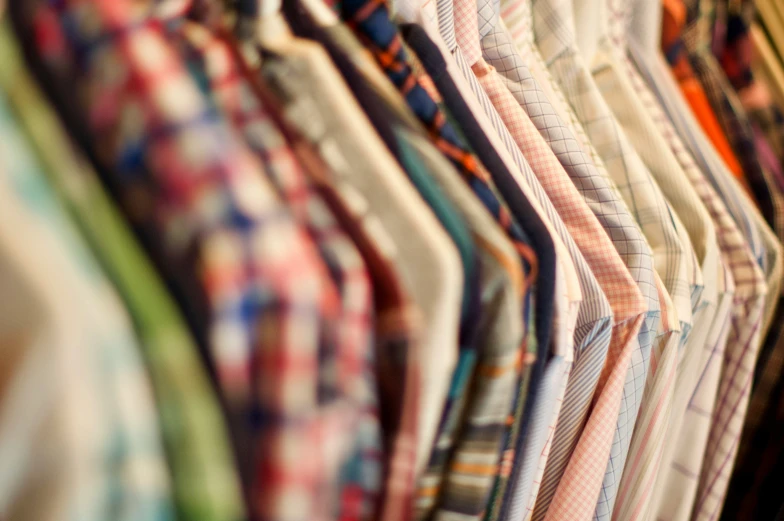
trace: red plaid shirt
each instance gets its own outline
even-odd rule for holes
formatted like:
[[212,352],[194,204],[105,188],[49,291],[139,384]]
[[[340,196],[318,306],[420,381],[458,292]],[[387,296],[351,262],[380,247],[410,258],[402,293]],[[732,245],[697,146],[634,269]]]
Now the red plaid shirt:
[[[155,230],[162,239],[161,250],[153,251],[159,263],[190,267],[208,303],[209,354],[229,411],[254,520],[309,520],[330,518],[331,510],[321,502],[330,493],[339,461],[353,449],[346,441],[346,407],[332,406],[332,396],[320,388],[320,353],[342,351],[330,325],[341,320],[340,298],[318,251],[306,232],[297,226],[268,179],[262,165],[201,92],[167,39],[160,21],[139,17],[139,10],[128,0],[39,1],[31,22],[37,51],[46,71],[64,81],[88,128],[100,166],[124,199],[128,213],[138,227]],[[130,206],[132,202],[145,202],[144,212]],[[176,289],[188,294],[191,288],[180,286]]]
[[271,179],[298,221],[309,231],[325,260],[341,296],[340,320],[335,323],[336,345],[339,351],[333,353],[325,352],[320,355],[319,391],[328,395],[343,395],[362,407],[346,407],[345,436],[353,440],[356,454],[331,493],[332,498],[340,498],[337,517],[342,520],[365,519],[371,516],[379,488],[381,442],[375,379],[372,356],[372,285],[364,260],[306,174],[284,136],[253,88],[251,79],[240,65],[241,58],[233,52],[232,44],[193,21],[176,25],[182,37],[181,46],[185,55],[206,74],[214,97],[222,110],[242,133],[253,151],[261,158]]

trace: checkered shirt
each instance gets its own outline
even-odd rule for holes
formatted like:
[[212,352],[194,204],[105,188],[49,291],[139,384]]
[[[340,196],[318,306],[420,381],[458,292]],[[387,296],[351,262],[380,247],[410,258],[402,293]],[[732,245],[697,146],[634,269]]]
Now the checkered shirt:
[[[723,366],[718,384],[718,394],[714,393],[716,409],[707,412],[711,420],[708,425],[704,420],[706,412],[703,408],[691,409],[683,423],[683,433],[691,426],[692,431],[709,430],[708,447],[704,461],[695,461],[691,453],[700,448],[699,441],[692,438],[694,444],[680,443],[669,476],[677,475],[678,488],[682,490],[691,487],[694,493],[682,495],[676,500],[665,500],[659,507],[659,515],[663,515],[662,507],[669,513],[680,512],[679,516],[688,515],[695,493],[699,493],[695,511],[710,518],[717,518],[737,444],[753,371],[753,360],[759,347],[759,338],[763,304],[767,290],[759,264],[761,255],[754,252],[756,242],[759,249],[759,235],[745,233],[752,225],[748,209],[744,209],[737,183],[726,169],[687,108],[687,102],[676,86],[675,81],[663,72],[667,67],[662,59],[654,61],[649,67],[640,69],[647,82],[656,91],[660,101],[703,172],[703,177],[692,177],[695,171],[688,170],[689,179],[714,220],[723,260],[730,270],[736,287],[731,311],[732,316]],[[637,63],[648,63],[642,54]],[[657,489],[663,486],[657,479]]]
[[347,396],[353,393],[355,402],[361,405],[354,422],[356,460],[341,477],[338,494],[342,499],[337,516],[343,519],[364,519],[371,515],[379,492],[381,441],[378,413],[372,344],[372,290],[370,278],[363,259],[311,182],[253,88],[249,77],[240,69],[237,54],[232,52],[229,42],[218,37],[200,24],[185,22],[177,27],[183,40],[180,47],[193,64],[203,70],[211,86],[213,95],[222,111],[243,135],[251,149],[260,157],[270,178],[297,220],[309,233],[315,242],[340,295],[341,305],[337,327],[341,351],[334,359],[324,358],[335,366],[321,365],[320,370],[328,372],[339,371],[343,376]]
[[[551,73],[561,83],[561,87],[602,158],[606,167],[653,248],[657,267],[669,292],[682,302],[678,309],[691,311],[691,293],[688,283],[690,277],[685,269],[689,252],[685,251],[677,231],[673,226],[670,209],[640,158],[631,146],[588,72],[577,51],[570,11],[557,3],[535,2],[534,7],[534,30],[538,44]],[[629,383],[628,392],[630,397],[619,420],[619,428],[596,516],[607,516],[611,510],[639,405],[642,389],[647,373],[647,363],[637,365],[639,377]],[[613,70],[613,55],[609,47],[609,35],[605,35],[600,53],[596,64],[605,64],[594,68],[597,81],[601,87],[619,76]]]
[[[557,207],[561,205],[565,220],[578,230],[586,230],[586,223],[591,222],[572,204],[564,206],[564,197],[575,196],[580,200],[587,199],[590,206],[606,228],[607,235],[603,234],[601,226],[594,227],[593,231],[609,238],[614,236],[625,264],[632,267],[643,288],[652,284],[652,262],[647,244],[631,217],[612,190],[608,190],[599,195],[599,190],[607,186],[606,180],[589,178],[593,175],[598,176],[592,162],[560,119],[517,52],[513,51],[511,37],[501,21],[482,40],[484,54],[500,73],[506,86],[530,118],[548,145],[556,151],[558,159],[574,183],[583,191],[563,190],[561,185],[552,183],[558,178],[553,176],[550,181],[540,178],[547,189],[561,191],[561,198],[556,192],[549,195]],[[585,244],[596,244],[595,240],[586,238],[581,241],[574,229],[572,233],[589,261],[597,256],[587,253]],[[619,263],[617,270],[631,283],[633,278],[624,264]],[[607,261],[603,259],[598,268],[593,264],[594,272],[607,269]],[[637,270],[640,263],[644,264],[647,251],[648,270]],[[532,468],[527,476],[529,488],[534,477]],[[635,236],[639,249],[628,248],[628,243],[635,244]],[[527,501],[528,492],[524,491],[523,505]],[[592,205],[591,197],[602,197]],[[565,420],[570,411],[561,411]],[[540,160],[533,168],[543,165]],[[640,277],[640,273],[646,274],[648,278]],[[612,276],[611,280],[618,281],[618,277]],[[525,149],[533,149],[527,143]],[[606,289],[608,296],[613,294]],[[651,342],[646,334],[646,341]]]
[[[477,25],[473,7],[466,5],[454,19],[457,25],[457,38],[463,42],[453,50],[453,56],[491,122],[514,159],[529,186],[547,213],[570,252],[577,267],[584,298],[584,302],[580,309],[575,339],[576,348],[582,354],[575,365],[575,371],[586,370],[593,383],[597,381],[606,355],[608,324],[601,320],[597,321],[602,315],[602,307],[608,305],[603,294],[570,234],[565,230],[565,226],[527,162],[523,157],[512,135],[469,67],[477,62],[481,54],[481,49],[475,35]],[[582,425],[578,423],[571,426],[575,435],[580,432]],[[588,306],[584,303],[594,300],[598,303],[603,300],[601,306]],[[581,417],[585,417],[588,404],[587,400]],[[622,336],[626,333],[621,329],[615,332]]]
[[313,519],[327,512],[341,464],[351,449],[346,443],[354,408],[343,401],[342,367],[332,374],[320,371],[321,353],[341,353],[334,326],[339,316],[339,297],[312,241],[294,222],[265,175],[261,164],[196,86],[166,38],[160,22],[143,17],[126,1],[51,2],[34,13],[38,49],[48,69],[70,77],[81,103],[100,158],[125,197],[149,205],[148,211],[128,210],[136,225],[158,231],[168,258],[183,266],[198,267],[196,284],[207,295],[210,355],[227,405],[239,454],[248,455],[241,460],[253,519]]

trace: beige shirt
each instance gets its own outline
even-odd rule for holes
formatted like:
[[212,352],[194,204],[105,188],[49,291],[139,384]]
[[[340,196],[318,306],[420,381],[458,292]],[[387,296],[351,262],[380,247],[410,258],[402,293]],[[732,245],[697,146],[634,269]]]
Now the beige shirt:
[[[277,38],[264,44],[277,53],[298,72],[296,82],[318,101],[322,116],[323,132],[331,137],[330,146],[320,150],[322,155],[335,154],[348,166],[340,173],[351,187],[361,194],[392,239],[383,247],[396,249],[403,285],[423,315],[424,331],[415,350],[411,353],[422,372],[419,394],[416,464],[418,470],[424,468],[431,450],[458,355],[458,330],[463,282],[458,252],[434,215],[408,180],[377,134],[325,52],[318,44],[303,39]],[[309,131],[317,131],[315,123]],[[300,110],[310,110],[306,105]]]

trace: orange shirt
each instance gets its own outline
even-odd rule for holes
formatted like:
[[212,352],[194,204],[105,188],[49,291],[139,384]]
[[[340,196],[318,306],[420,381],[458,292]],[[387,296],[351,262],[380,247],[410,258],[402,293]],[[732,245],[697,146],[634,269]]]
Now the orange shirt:
[[748,184],[741,166],[733,151],[728,139],[724,133],[716,115],[702,86],[696,77],[687,56],[681,37],[682,31],[686,21],[686,8],[681,0],[662,0],[663,7],[662,28],[662,49],[667,59],[685,97],[702,128],[711,141],[726,165],[738,180],[748,189]]

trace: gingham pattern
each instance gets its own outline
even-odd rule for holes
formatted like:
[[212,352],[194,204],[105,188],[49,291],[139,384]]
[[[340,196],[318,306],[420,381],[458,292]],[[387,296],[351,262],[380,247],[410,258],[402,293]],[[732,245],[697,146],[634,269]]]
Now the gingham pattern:
[[[560,164],[556,156],[531,120],[509,91],[497,71],[481,57],[473,64],[472,68],[494,106],[510,131],[518,146],[524,153],[554,206],[564,218],[571,235],[600,283],[612,306],[615,320],[619,324],[633,319],[647,309],[645,302],[620,258],[614,253],[609,240],[598,221],[581,198]],[[458,8],[458,16],[462,17],[462,9]]]
[[[455,47],[452,51],[455,65],[461,72],[460,80],[467,83],[467,87],[476,96],[475,100],[484,113],[477,112],[478,119],[483,120],[486,127],[495,130],[504,153],[508,153],[510,165],[517,168],[517,180],[523,193],[528,194],[531,190],[532,204],[536,207],[541,204],[546,215],[551,221],[558,235],[565,243],[577,269],[584,300],[593,301],[593,305],[581,305],[575,337],[575,345],[582,355],[578,364],[584,364],[595,369],[595,382],[601,368],[610,339],[611,310],[597,282],[557,213],[552,206],[544,191],[517,147],[511,136],[476,79],[459,47]],[[470,16],[477,16],[472,8],[468,6],[466,13]],[[470,18],[462,16],[458,19],[464,22]],[[470,29],[470,22],[464,25]]]
[[[588,192],[591,208],[602,221],[602,209],[614,199],[620,202],[620,208],[615,209],[611,207],[609,212],[611,219],[609,227],[605,225],[606,230],[612,229],[611,238],[623,246],[624,236],[619,230],[641,237],[641,233],[632,219],[632,228],[618,228],[613,224],[618,220],[613,213],[629,215],[619,195],[593,145],[588,139],[582,126],[547,69],[543,59],[533,42],[531,7],[529,2],[502,3],[502,15],[509,25],[509,29],[518,48],[527,59],[532,73],[540,82],[554,108],[569,128],[573,130],[584,150],[589,154],[597,172],[602,178],[593,177],[590,185],[597,186],[606,185],[614,197],[605,192],[599,200],[590,201],[590,192]],[[560,476],[579,433],[577,429],[565,429],[566,425],[583,425],[571,421],[574,416],[568,410],[567,404],[573,403],[568,392],[561,416],[558,420],[558,428],[553,446],[553,462],[561,461],[547,467],[550,476]],[[544,469],[540,469],[534,484],[534,488],[528,510],[533,510],[538,491],[538,484],[544,476]],[[638,284],[640,280],[633,258],[627,265]],[[572,393],[571,398],[582,394],[581,400],[590,400],[590,394],[582,393]],[[550,478],[549,483],[551,488],[557,487],[558,480]],[[585,184],[584,180],[577,183],[579,190]],[[635,374],[631,373],[626,377],[633,379]],[[564,438],[563,433],[570,435]],[[622,247],[619,252],[626,249]]]
[[[176,514],[172,500],[171,477],[166,462],[153,392],[131,321],[117,293],[50,188],[27,138],[21,133],[4,97],[0,98],[0,162],[4,249],[21,248],[21,256],[46,259],[46,263],[31,262],[23,279],[5,287],[17,288],[22,309],[10,312],[18,324],[7,324],[5,334],[20,335],[19,327],[42,329],[24,334],[29,338],[9,343],[7,390],[3,403],[4,426],[0,446],[7,468],[2,479],[7,484],[1,494],[4,515],[18,518],[62,516],[93,521],[110,518],[125,521],[148,519],[175,520]],[[15,263],[20,256],[12,255],[4,260],[10,272],[19,277]],[[50,284],[40,282],[48,277],[56,277]],[[44,486],[48,497],[39,497]],[[30,313],[42,313],[40,317],[25,316]],[[12,301],[3,302],[11,310]],[[43,477],[36,469],[46,469]]]
[[[693,519],[714,519],[718,517],[732,468],[749,395],[750,385],[763,326],[758,315],[762,310],[754,298],[744,302],[739,301],[744,295],[736,276],[736,298],[733,329],[730,334],[725,366],[720,383],[718,397],[693,514]],[[769,188],[757,160],[752,137],[747,136],[748,122],[744,120],[738,101],[718,67],[714,57],[705,46],[709,38],[706,28],[710,14],[707,2],[685,2],[689,15],[683,37],[697,76],[702,82],[725,131],[733,144],[759,204],[768,221],[772,222],[773,212]],[[769,261],[761,263],[765,271],[774,270]],[[764,280],[755,295],[764,294]]]
[[[701,469],[702,459],[693,455],[699,444],[700,433],[712,432],[705,456],[704,479],[710,475],[715,487],[704,487],[700,490],[716,489],[716,500],[703,501],[709,515],[718,516],[717,502],[724,493],[719,490],[726,485],[729,464],[736,449],[740,418],[736,414],[745,409],[753,368],[749,357],[755,356],[759,339],[759,329],[766,290],[763,275],[758,265],[760,257],[748,245],[755,237],[760,242],[756,227],[752,228],[756,235],[742,233],[745,224],[751,227],[753,217],[738,199],[743,197],[738,186],[700,129],[674,79],[668,75],[666,62],[658,56],[648,58],[640,51],[635,53],[640,71],[659,97],[669,116],[703,172],[700,178],[693,169],[684,171],[713,218],[722,257],[734,279],[735,291],[731,313],[732,317],[723,370],[714,363],[707,369],[695,399],[704,406],[709,396],[716,396],[709,384],[713,374],[722,371],[716,410],[709,425],[706,416],[712,414],[696,405],[688,410],[681,432],[691,432],[694,438],[679,441],[670,474],[661,473],[655,487],[654,498],[660,498],[661,504],[654,504],[659,516],[669,519],[686,519],[689,515]],[[664,492],[665,482],[678,491],[676,495]],[[722,188],[720,197],[713,185]],[[738,202],[735,207],[728,202]]]
[[[495,471],[503,474],[505,468],[503,455],[509,446],[513,446],[520,432],[518,419],[528,405],[530,398],[529,388],[532,375],[538,374],[529,362],[540,356],[543,363],[547,352],[547,346],[539,346],[537,340],[534,327],[530,327],[523,347],[524,351],[520,356],[523,362],[520,375],[516,384],[509,412],[505,420],[501,440],[501,466]],[[457,511],[471,515],[477,507],[469,506],[472,502],[484,508],[486,501],[483,482],[485,478],[479,479],[473,474],[477,469],[476,465],[470,468],[464,464],[450,466],[450,476],[455,476],[454,481],[460,481],[459,488],[453,487],[452,495],[442,500],[442,507],[449,511]],[[478,429],[471,424],[462,431],[469,435],[461,439],[467,440],[461,449],[462,453],[482,450],[492,431],[484,424],[481,429],[482,435],[477,435]],[[423,70],[420,79],[432,84],[430,77]],[[448,169],[449,174],[454,176],[453,181],[461,182],[452,169]],[[505,328],[507,320],[501,320],[494,325]],[[441,98],[433,83],[436,99]],[[476,419],[476,411],[471,411],[472,416]],[[486,471],[491,472],[493,467],[488,467]],[[563,276],[555,276],[557,281]],[[485,178],[489,180],[489,172]],[[472,489],[472,485],[479,485]],[[434,152],[439,152],[431,147]],[[471,420],[476,424],[476,420]]]
[[[693,253],[690,239],[685,245],[679,238],[678,229],[683,226],[679,217],[673,210],[658,184],[665,184],[667,175],[678,178],[680,167],[650,120],[641,109],[642,104],[627,77],[623,64],[607,38],[600,45],[600,50],[593,65],[595,85],[602,94],[611,113],[605,116],[609,122],[612,116],[618,139],[617,143],[622,151],[628,146],[642,163],[632,159],[625,161],[626,180],[618,185],[633,213],[637,214],[641,227],[649,238],[655,256],[658,252],[662,260],[656,266],[675,305],[682,328],[689,329],[691,321],[691,301],[692,289],[689,285],[689,273],[686,259]],[[599,129],[592,130],[601,119],[597,118],[590,123],[586,122],[586,128],[598,134]],[[606,155],[606,164],[613,165],[613,161]],[[671,222],[670,228],[660,223]],[[646,202],[646,193],[651,195]],[[657,227],[661,230],[657,238]],[[651,222],[646,226],[646,219]],[[608,134],[611,127],[607,125]]]
[[[680,145],[681,159],[677,157],[676,151],[668,144],[667,135],[673,141],[677,139],[665,115],[656,105],[656,100],[628,58],[626,33],[629,27],[622,22],[632,19],[627,0],[607,0],[607,7],[610,14],[610,32],[615,35],[611,41],[615,54],[612,66],[620,88],[618,92],[643,110],[625,111],[615,102],[616,96],[604,96],[613,111],[654,178],[671,208],[679,230],[689,232],[684,244],[687,259],[692,259],[692,252],[702,260],[706,254],[706,244],[711,239],[715,246],[715,232],[708,213],[689,184],[684,178],[682,162],[693,165],[679,140],[674,145]],[[685,316],[686,303],[679,299],[676,292],[670,292],[679,317]],[[688,331],[688,322],[680,318],[685,328],[683,332],[685,338]],[[694,296],[698,289],[691,286],[690,296]],[[688,279],[692,279],[690,269]]]
[[[563,238],[573,257],[585,295],[598,304],[604,299],[603,295],[580,253],[575,246],[560,218],[544,194],[543,190],[514,143],[506,128],[501,121],[475,77],[459,48],[454,48],[455,65],[462,73],[459,79],[476,95],[476,109],[485,113],[476,112],[477,117],[490,132],[497,129],[499,145],[504,148],[503,152],[510,152],[509,161],[515,163],[520,169],[525,171],[525,179],[519,178],[518,182],[525,194],[529,190],[527,181],[537,195],[531,195],[533,203],[541,202],[558,231],[558,235]],[[586,322],[584,326],[576,328],[575,343],[582,352],[579,364],[585,364],[596,369],[597,378],[603,362],[609,340],[609,329],[611,322],[606,319],[597,320],[590,316],[603,308],[610,310],[605,300],[601,306],[580,306],[580,319]],[[467,17],[461,16],[459,20],[465,21]],[[473,12],[468,6],[467,13]],[[518,175],[522,175],[523,171],[518,171]]]
[[[613,302],[615,293],[608,297],[622,312],[615,315],[616,321],[622,325],[616,330],[627,335],[614,338],[615,343],[611,342],[609,355],[606,363],[613,364],[615,360],[613,354],[614,350],[619,350],[625,353],[628,352],[629,357],[621,355],[619,363],[624,365],[624,376],[634,342],[631,339],[636,337],[642,322],[642,316],[637,317],[632,310],[642,312],[645,308],[640,294],[636,296],[640,299],[635,303],[632,297],[625,301],[623,300]],[[484,60],[480,58],[478,62],[474,64],[473,69],[491,99],[495,102],[496,107],[503,118],[509,109],[521,110],[499,79],[488,70],[483,71]],[[514,136],[517,132],[518,140],[518,146],[522,148],[527,147],[532,152],[527,156],[535,168],[539,168],[542,180],[547,185],[547,166],[543,167],[538,161],[546,161],[546,153],[553,154],[528,119],[530,127],[524,130],[520,126],[510,128]],[[620,397],[620,392],[614,397],[612,393],[612,381],[603,388],[611,390],[605,394],[602,391],[602,383],[598,382],[596,392],[601,396],[609,396],[605,401],[609,402],[607,409],[615,407],[616,413]],[[594,273],[600,281],[605,274],[603,270],[606,266],[598,265],[598,269],[594,269]],[[624,293],[630,289],[636,289],[629,279],[622,289]],[[602,442],[598,441],[595,449],[601,458]],[[627,278],[631,279],[621,262],[617,262],[624,271],[620,272]],[[605,449],[608,454],[612,437],[609,436],[605,445]],[[504,104],[502,100],[505,95],[510,95],[506,98],[512,103]],[[516,122],[506,118],[508,126]],[[613,288],[609,287],[604,293],[610,293]],[[553,162],[560,167],[554,157],[552,157]],[[591,219],[596,219],[593,215],[587,212]],[[604,249],[603,252],[614,251],[611,249]],[[576,193],[577,201],[581,201]],[[575,236],[575,241],[581,240]],[[567,181],[569,187],[573,186]],[[521,130],[526,133],[521,135]],[[614,398],[616,403],[611,403]],[[600,403],[604,402],[600,397]],[[632,326],[628,326],[631,321]],[[597,404],[597,408],[602,406]],[[520,116],[525,117],[524,113]]]
[[0,85],[17,114],[45,167],[45,172],[114,282],[134,321],[154,391],[167,459],[172,475],[172,494],[178,517],[211,521],[228,521],[246,518],[239,477],[232,454],[227,430],[217,397],[192,338],[176,306],[150,262],[145,257],[123,218],[105,192],[97,175],[73,149],[68,135],[24,67],[7,21],[0,29],[1,52],[3,66],[0,70]]
[[750,123],[737,95],[710,49],[711,36],[711,28],[713,21],[713,0],[684,0],[688,15],[686,25],[683,30],[682,38],[697,80],[701,83],[725,134],[731,144],[760,210],[768,223],[773,223],[775,210],[770,195],[771,190],[763,173],[759,160]]
[[[607,6],[610,13],[610,30],[616,56],[610,66],[615,73],[614,78],[600,86],[605,92],[605,97],[653,175],[671,199],[669,202],[682,212],[694,226],[688,228],[692,233],[700,222],[707,222],[713,232],[707,210],[701,216],[698,212],[702,204],[687,181],[679,163],[672,153],[652,120],[644,110],[645,102],[638,95],[639,91],[627,78],[636,72],[629,67],[625,52],[626,28],[624,21],[630,19],[624,5],[610,1]],[[628,458],[616,497],[620,504],[615,504],[612,510],[614,519],[634,519],[646,516],[652,483],[657,473],[674,398],[676,369],[679,356],[677,342],[668,343],[658,355],[657,366],[652,365]],[[683,247],[692,250],[691,242],[687,237]],[[688,345],[689,352],[701,349],[701,346]],[[687,340],[687,329],[683,330],[680,340]],[[676,223],[683,226],[675,213]],[[633,105],[643,110],[630,110]]]
[[[575,374],[581,365],[586,368],[586,371],[593,374],[589,381],[596,382],[605,358],[605,353],[602,349],[603,343],[598,342],[602,337],[593,337],[589,335],[590,331],[582,330],[578,325],[576,343],[577,350],[582,349],[574,368]],[[495,127],[511,152],[519,154],[519,150],[515,144],[511,135],[485,94],[481,89],[477,89],[478,83],[471,72],[464,66],[463,71],[486,112],[491,118]],[[467,6],[456,17],[458,40],[464,40],[460,45],[467,50],[466,55],[471,56],[476,60],[478,43],[473,33],[475,25],[471,23],[473,15],[471,11],[473,6]],[[519,164],[527,182],[538,193],[537,197],[547,209],[551,204],[543,193],[541,186],[528,165],[518,160]],[[591,299],[585,295],[595,295],[597,290],[583,285],[584,302],[581,308],[581,315],[592,310],[584,304]],[[630,332],[620,325],[614,336],[621,338],[636,334],[636,328],[641,326],[635,324]],[[617,405],[614,412],[612,404],[608,407],[606,401],[600,410],[608,417],[617,418]],[[459,65],[468,65],[467,60],[462,60],[463,54],[456,51],[455,55]],[[577,433],[581,430],[582,424],[575,424],[570,427]],[[621,357],[618,363],[624,366],[628,365],[628,359]],[[557,226],[560,219],[554,211],[555,216],[550,217]],[[573,257],[578,258],[582,256],[572,250]],[[581,278],[586,275],[581,271]],[[581,415],[585,418],[587,411]],[[568,246],[571,238],[566,241]],[[586,409],[589,404],[585,403]]]
[[675,94],[680,90],[670,71],[669,66],[663,57],[657,54],[646,55],[632,44],[630,50],[648,84],[652,86],[660,102],[705,177],[711,184],[720,197],[741,232],[758,264],[762,263],[766,255],[759,230],[753,223],[752,217],[743,202],[744,196],[738,192],[738,183],[732,180],[733,176],[714,147],[690,108],[684,94]]
[[[703,176],[656,99],[624,52],[625,70],[645,109],[673,154],[683,172],[680,176],[672,176],[670,170],[658,171],[660,183],[666,196],[688,227],[696,253],[705,276],[705,286],[716,286],[718,247],[715,230],[710,216],[686,177],[685,171],[689,171],[691,178]],[[653,417],[654,424],[646,427],[645,413],[641,412],[639,434],[635,434],[630,452],[630,461],[624,471],[614,515],[616,519],[633,519],[645,514],[652,498],[650,493],[663,455],[668,453],[667,447],[675,443],[671,434],[678,429],[673,428],[668,417]],[[705,369],[699,365],[699,358],[694,355],[701,352],[715,309],[715,296],[705,300],[694,311],[695,325],[682,351],[672,398],[672,417],[677,425],[685,409],[694,382]],[[628,32],[631,39],[636,34],[646,34],[645,29],[636,27]],[[710,288],[706,292],[715,294],[715,288]]]
[[[137,223],[153,227],[166,241],[167,253],[182,266],[200,266],[198,283],[209,301],[209,348],[235,433],[238,453],[252,455],[241,460],[253,519],[315,519],[329,511],[337,475],[350,447],[345,445],[355,407],[340,400],[345,366],[330,374],[318,371],[320,353],[340,353],[332,326],[337,321],[338,296],[314,245],[278,200],[258,161],[206,100],[163,35],[159,21],[141,18],[127,1],[52,2],[38,10],[35,17],[38,50],[48,70],[70,77],[72,87],[86,103],[85,114],[92,135],[101,145],[100,156],[118,184],[137,195],[135,201],[148,201],[156,211],[128,210]],[[102,56],[108,58],[76,60],[75,48],[81,57]],[[146,169],[135,159],[144,154]],[[336,392],[325,394],[317,391],[326,387]],[[109,69],[124,74],[104,74]]]
[[[577,52],[568,6],[556,3],[536,2],[534,6],[534,31],[541,51],[551,72],[562,88],[613,178],[650,243],[657,261],[656,265],[668,289],[672,292],[684,281],[685,259],[679,237],[672,225],[669,209],[639,157],[629,144],[598,91]],[[598,513],[608,513],[624,460],[647,372],[645,365],[640,363],[639,375],[627,392],[633,393],[620,420],[627,422],[619,425],[613,456],[609,465]],[[541,507],[537,506],[537,511],[543,511],[547,506],[540,491]],[[639,183],[647,187],[642,190]]]
[[[646,297],[654,287],[652,261],[650,251],[637,226],[606,178],[601,178],[587,155],[571,132],[563,123],[515,49],[505,25],[501,21],[482,41],[483,51],[489,62],[494,65],[517,102],[524,108],[539,132],[553,150],[562,166],[578,189],[578,193],[542,179],[544,185],[563,194],[559,200],[554,193],[549,194],[557,207],[571,196],[580,195],[597,217],[608,237],[612,239],[627,268],[643,293]],[[530,493],[533,486],[535,462],[524,464],[520,470],[515,511],[521,515],[522,510],[528,506]],[[562,213],[573,226],[585,226],[587,221],[571,203]],[[580,419],[574,420],[569,417],[573,409],[563,410],[558,422],[583,423]],[[657,299],[648,298],[648,308],[652,309],[658,306]],[[582,400],[590,400],[590,393],[583,393]],[[579,375],[575,373],[575,381],[579,381]],[[577,222],[571,220],[573,214]]]
[[[537,79],[547,98],[562,120],[578,140],[583,149],[590,157],[598,173],[605,179],[609,180],[609,175],[601,158],[586,134],[585,130],[572,108],[567,101],[562,90],[550,73],[542,56],[534,41],[532,8],[531,1],[521,2],[501,0],[502,18],[512,39],[521,55],[525,58],[533,77]],[[625,207],[624,203],[613,183],[609,182],[610,187],[616,194],[615,198]]]
[[[528,158],[535,170],[539,170],[539,177],[547,184],[547,180],[554,172],[553,168],[558,167],[563,175],[563,169],[534,126],[511,95],[495,72],[480,59],[473,68],[488,94],[522,149],[530,152]],[[634,349],[629,337],[618,337],[611,346],[607,366],[612,366],[617,351],[624,353],[629,350],[628,355]],[[612,384],[607,387],[610,391],[606,395],[602,393],[603,383],[600,377],[596,393],[602,397],[607,396],[608,409],[617,408],[621,395],[612,395]],[[615,317],[617,323],[622,323],[629,314],[625,303],[621,301],[619,306],[621,313],[616,312]],[[597,458],[601,458],[605,444],[600,431],[598,435],[597,444],[593,453]],[[625,267],[618,262],[623,274],[628,278],[626,289],[636,289]],[[606,269],[606,264],[591,264],[598,278],[602,280],[601,270]],[[624,377],[629,360],[623,353],[620,358],[624,365]],[[607,437],[605,454],[609,455],[610,445],[612,440],[611,435]],[[610,288],[604,288],[610,300],[614,304],[614,296]],[[640,300],[637,312],[645,309],[644,301]],[[589,259],[591,254],[582,248],[583,251]],[[577,213],[574,208],[570,207],[568,212]],[[583,237],[574,237],[579,244]],[[575,191],[577,201],[583,202]],[[588,215],[593,219],[596,218],[588,211]],[[602,259],[601,263],[606,263],[607,259]],[[573,187],[569,181],[566,186]],[[635,337],[638,330],[633,333]]]
[[[522,274],[510,242],[504,238],[502,231],[470,190],[450,168],[430,168],[431,176],[436,177],[446,193],[455,200],[456,207],[465,212],[465,217],[475,227],[477,244],[481,258],[481,273],[476,274],[478,294],[484,288],[482,295],[477,295],[476,309],[480,308],[480,299],[492,308],[492,303],[516,298]],[[438,434],[430,455],[430,459],[423,473],[419,474],[415,517],[420,520],[429,519],[439,497],[442,481],[451,455],[454,442],[459,434],[479,346],[485,345],[484,336],[479,340],[474,333],[470,349],[461,348],[461,352],[444,408]],[[422,28],[407,23],[402,31],[407,41],[407,49],[410,62],[415,73],[425,74],[431,69],[442,75],[443,69],[435,62],[447,52],[431,46],[434,42],[423,43],[423,38],[429,38]],[[478,313],[469,309],[467,319],[473,321],[476,332],[504,326],[506,320],[496,320],[497,313],[490,314],[487,321],[480,321]],[[421,157],[430,156],[431,163],[447,161],[427,141],[420,138],[411,143],[419,149]],[[528,389],[525,385],[517,387],[518,408],[524,403]],[[535,350],[537,345],[533,327],[529,332],[527,343],[529,350]],[[421,60],[409,47],[412,37],[416,41],[415,50],[426,53]],[[440,97],[440,92],[435,88],[442,83],[434,80],[432,84],[435,96]],[[560,274],[555,281],[558,286],[564,285]],[[559,301],[557,297],[554,302],[554,314]],[[503,309],[513,310],[514,306]],[[501,233],[500,240],[496,234]]]
[[758,272],[748,296],[743,290],[747,289],[741,275],[734,275],[736,286],[736,296],[734,300],[732,323],[718,395],[711,426],[694,514],[697,519],[718,519],[733,465],[749,399],[753,374],[760,345],[766,294],[768,290],[762,273]]
[[314,184],[309,180],[296,158],[240,68],[228,42],[218,37],[203,26],[193,22],[184,22],[176,27],[182,42],[177,42],[182,53],[194,67],[202,71],[209,82],[212,94],[221,110],[243,136],[250,149],[261,159],[267,174],[299,224],[309,232],[326,264],[340,296],[340,308],[336,325],[341,351],[331,366],[322,364],[319,369],[329,372],[340,371],[347,395],[352,395],[358,405],[354,440],[351,444],[356,450],[351,470],[342,474],[338,494],[347,500],[338,502],[338,516],[342,519],[360,519],[372,515],[379,492],[381,465],[380,456],[382,449],[372,352],[372,288],[369,274],[360,253],[342,229],[323,200],[316,194]]

